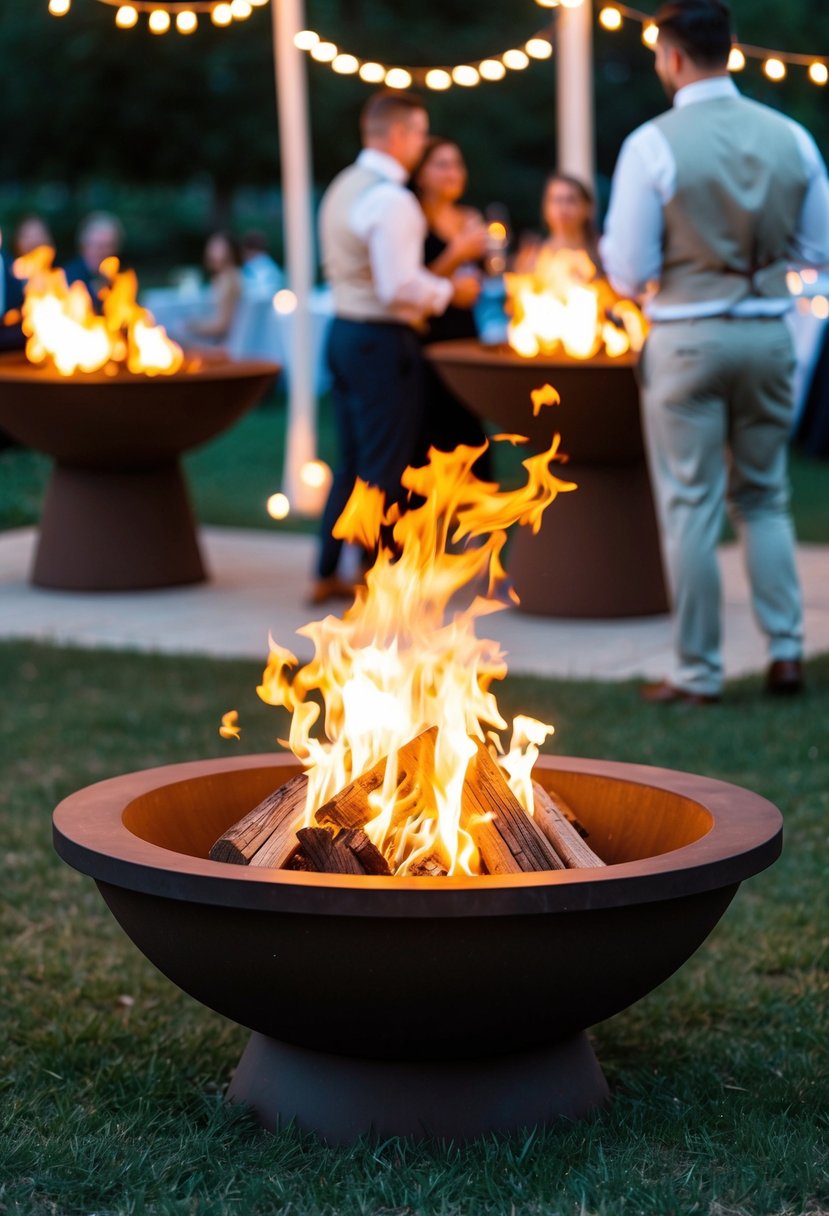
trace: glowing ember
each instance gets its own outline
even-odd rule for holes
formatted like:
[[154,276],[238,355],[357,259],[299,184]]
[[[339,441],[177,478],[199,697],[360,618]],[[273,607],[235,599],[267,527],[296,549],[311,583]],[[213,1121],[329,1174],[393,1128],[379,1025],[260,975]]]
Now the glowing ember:
[[601,351],[614,358],[642,347],[648,329],[644,316],[633,301],[618,298],[605,280],[596,278],[596,268],[585,251],[559,250],[553,253],[541,253],[532,274],[506,274],[505,281],[512,316],[507,330],[509,345],[520,355],[527,358],[556,353],[560,348],[572,359],[589,359]]
[[[288,745],[307,770],[308,788],[304,820],[311,826],[316,809],[387,756],[383,786],[370,795],[366,832],[397,874],[408,874],[417,863],[435,857],[449,874],[479,874],[480,858],[464,813],[462,790],[467,767],[481,740],[502,751],[497,732],[507,729],[490,686],[507,672],[498,643],[476,637],[476,621],[518,599],[508,587],[501,557],[509,526],[518,523],[538,531],[544,510],[560,492],[576,489],[550,471],[560,457],[558,435],[547,452],[525,459],[526,483],[510,493],[476,479],[471,471],[483,448],[460,447],[450,454],[433,451],[425,468],[408,468],[402,478],[414,505],[402,515],[397,505],[387,509],[380,491],[359,482],[335,528],[337,536],[377,552],[376,561],[343,618],[329,616],[298,630],[314,644],[314,659],[290,677],[298,659],[271,640],[269,659],[258,694],[267,703],[293,711]],[[513,792],[530,815],[534,811],[530,773],[540,745],[554,728],[523,716],[514,720],[509,748],[501,763]],[[421,747],[415,774],[402,770],[397,761],[400,749],[428,730],[435,744]],[[322,738],[311,734],[320,717],[320,705],[308,696],[317,695],[324,707]],[[512,436],[497,441],[525,442]]]
[[137,303],[138,281],[133,271],[120,271],[117,258],[107,258],[99,268],[109,285],[102,290],[102,315],[96,314],[87,287],[79,282],[68,285],[63,271],[52,267],[53,249],[41,247],[14,262],[14,273],[26,282],[22,316],[23,331],[27,336],[26,355],[33,364],[50,363],[63,376],[126,365],[130,373],[151,375],[175,373],[183,363],[182,349],[168,338],[163,327],[156,326],[152,315]]

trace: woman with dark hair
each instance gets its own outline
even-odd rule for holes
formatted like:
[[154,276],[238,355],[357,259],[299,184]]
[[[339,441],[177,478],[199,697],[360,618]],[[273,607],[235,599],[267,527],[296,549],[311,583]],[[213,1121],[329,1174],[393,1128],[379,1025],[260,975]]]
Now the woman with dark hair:
[[528,245],[520,251],[516,259],[515,269],[520,273],[536,272],[543,275],[543,263],[563,251],[585,252],[598,273],[602,274],[598,248],[599,237],[595,217],[595,200],[592,192],[586,184],[578,178],[559,172],[553,172],[546,181],[542,198],[542,217],[548,234],[542,242]]
[[238,240],[229,233],[220,231],[212,234],[207,241],[204,254],[204,265],[210,280],[212,314],[205,319],[191,321],[188,326],[190,331],[211,346],[219,346],[228,339],[242,294],[241,255]]
[[[486,249],[487,231],[481,212],[460,203],[467,186],[467,168],[458,144],[446,138],[434,135],[428,142],[420,161],[413,171],[410,184],[419,201],[427,221],[428,230],[424,248],[424,263],[432,273],[449,278],[460,268],[478,268]],[[424,461],[429,447],[449,452],[460,444],[479,446],[486,442],[486,434],[481,424],[443,383],[427,360],[425,395],[425,418],[421,457]],[[422,338],[423,345],[455,339],[478,337],[472,309],[450,305],[441,316],[432,316]],[[485,453],[474,466],[476,475],[486,480],[490,475],[489,453]]]

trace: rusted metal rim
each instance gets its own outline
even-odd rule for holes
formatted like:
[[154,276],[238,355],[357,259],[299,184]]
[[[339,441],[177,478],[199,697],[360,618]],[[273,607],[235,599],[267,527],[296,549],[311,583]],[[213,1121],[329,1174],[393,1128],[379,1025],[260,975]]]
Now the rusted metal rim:
[[[276,375],[280,369],[278,364],[272,361],[258,359],[204,358],[197,368],[183,367],[174,374],[150,376],[143,373],[130,373],[125,370],[113,377],[102,371],[88,373],[78,372],[68,376],[62,375],[55,369],[46,365],[34,365],[21,353],[0,355],[0,382],[35,384],[73,385],[93,389],[97,386],[112,388],[131,387],[139,388],[185,380],[207,382],[243,379],[258,375]],[[185,359],[195,358],[185,350]]]
[[582,369],[586,371],[600,367],[604,369],[618,368],[627,370],[637,365],[639,357],[637,353],[629,351],[615,358],[600,352],[588,359],[573,358],[561,352],[549,355],[540,354],[529,358],[520,355],[505,343],[488,347],[475,339],[454,339],[425,346],[425,355],[432,361],[439,364],[473,364],[481,366],[502,366],[512,364],[525,368],[548,369]]
[[53,814],[55,848],[66,862],[97,880],[149,894],[221,906],[330,915],[417,917],[527,915],[606,908],[672,898],[731,886],[767,867],[779,856],[782,845],[782,815],[769,801],[740,787],[706,777],[641,765],[568,757],[542,757],[537,770],[581,774],[656,789],[695,803],[710,819],[710,829],[691,843],[669,852],[600,869],[474,878],[414,879],[360,877],[263,870],[220,863],[161,847],[131,832],[124,822],[125,811],[137,800],[162,788],[246,770],[292,770],[274,774],[274,787],[298,769],[293,756],[266,754],[164,766],[116,777],[82,789],[62,801]]

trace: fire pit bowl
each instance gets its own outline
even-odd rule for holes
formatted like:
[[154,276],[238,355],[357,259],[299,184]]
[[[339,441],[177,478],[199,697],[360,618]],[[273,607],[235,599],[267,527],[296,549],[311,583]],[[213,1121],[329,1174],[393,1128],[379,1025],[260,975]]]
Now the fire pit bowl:
[[629,1006],[672,974],[700,945],[724,912],[742,880],[770,865],[781,851],[782,817],[772,804],[743,789],[711,779],[645,766],[568,758],[542,759],[536,778],[565,798],[589,830],[591,844],[609,864],[605,868],[472,878],[377,878],[266,870],[212,862],[206,857],[213,840],[267,794],[300,771],[293,757],[268,755],[180,764],[118,777],[81,790],[60,803],[54,814],[54,845],[64,861],[94,878],[113,915],[147,958],[191,996],[254,1031],[231,1084],[228,1098],[251,1106],[262,1124],[271,1129],[290,1119],[335,1143],[345,1143],[372,1129],[381,1136],[434,1134],[461,1139],[587,1113],[607,1100],[607,1085],[583,1030]]
[[53,458],[55,462],[44,503],[32,579],[35,585],[59,590],[118,591],[163,587],[202,581],[206,576],[180,459],[184,452],[218,435],[260,400],[278,375],[279,367],[267,362],[217,360],[168,376],[80,374],[67,377],[29,363],[22,354],[0,357],[0,427],[21,442]]
[[[525,612],[557,617],[602,619],[660,614],[669,610],[657,525],[642,437],[634,355],[576,360],[563,355],[522,358],[506,346],[486,347],[471,339],[427,345],[425,352],[452,391],[475,413],[508,432],[526,435],[535,451],[547,449],[555,431],[562,435],[562,450],[570,456],[560,475],[579,484],[576,492],[560,496],[548,513],[537,536],[524,527],[513,537],[508,565]],[[561,405],[543,407],[535,418],[530,393],[548,381],[560,393]]]

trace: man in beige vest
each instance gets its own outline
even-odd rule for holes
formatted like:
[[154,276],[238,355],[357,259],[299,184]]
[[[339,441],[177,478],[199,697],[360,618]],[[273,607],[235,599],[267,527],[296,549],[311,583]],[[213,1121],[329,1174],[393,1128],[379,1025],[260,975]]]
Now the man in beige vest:
[[645,434],[674,602],[676,664],[670,679],[641,689],[648,702],[710,704],[720,699],[722,685],[720,583],[716,552],[726,503],[744,549],[755,617],[768,640],[767,691],[793,694],[802,688],[802,610],[788,502],[787,445],[793,413],[793,350],[784,315],[791,303],[784,276],[790,263],[817,265],[829,261],[829,190],[825,166],[809,133],[777,112],[740,96],[726,69],[732,39],[729,7],[723,0],[672,0],[657,11],[656,70],[674,107],[626,139],[615,170],[602,257],[612,284],[623,294],[650,294],[648,308],[652,324],[640,367]]
[[387,503],[401,500],[401,473],[416,459],[422,428],[423,406],[422,352],[417,332],[428,316],[443,313],[450,302],[469,308],[479,293],[478,278],[457,273],[454,279],[433,274],[424,268],[425,218],[413,193],[405,186],[411,171],[420,160],[428,134],[428,117],[421,99],[412,94],[385,90],[370,97],[361,114],[362,150],[355,163],[340,173],[326,192],[319,211],[323,270],[333,292],[335,317],[330,332],[327,356],[333,377],[332,392],[339,445],[339,463],[323,516],[317,579],[309,598],[314,604],[352,592],[336,573],[342,545],[331,533],[358,477],[385,490]]

